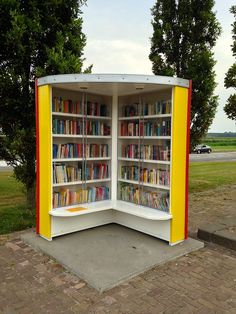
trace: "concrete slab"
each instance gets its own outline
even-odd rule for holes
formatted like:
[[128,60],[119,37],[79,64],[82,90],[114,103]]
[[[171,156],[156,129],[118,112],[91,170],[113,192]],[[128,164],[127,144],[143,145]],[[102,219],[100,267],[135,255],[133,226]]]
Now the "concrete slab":
[[51,256],[69,270],[87,282],[87,283],[101,292],[111,288],[130,278],[143,272],[155,266],[191,252],[200,249],[205,245],[201,242],[193,239],[189,239],[175,246],[170,246],[165,242],[131,229],[114,224],[103,226],[59,237],[50,242],[43,239],[31,232],[22,235],[22,239],[34,248],[39,250]]

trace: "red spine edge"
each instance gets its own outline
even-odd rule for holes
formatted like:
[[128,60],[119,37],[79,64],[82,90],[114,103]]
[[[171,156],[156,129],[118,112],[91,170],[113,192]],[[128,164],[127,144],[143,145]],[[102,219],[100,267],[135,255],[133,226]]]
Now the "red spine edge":
[[190,139],[190,128],[191,112],[191,108],[192,88],[192,80],[189,81],[188,98],[187,118],[187,126],[186,145],[186,170],[185,189],[185,239],[189,238],[188,237],[188,194],[189,174],[189,159]]
[[40,170],[39,149],[39,115],[38,92],[38,81],[36,78],[35,83],[35,100],[36,126],[36,233],[39,234],[39,226],[40,222],[39,211],[40,204],[39,197],[40,192],[39,188],[40,184],[40,178],[39,174]]

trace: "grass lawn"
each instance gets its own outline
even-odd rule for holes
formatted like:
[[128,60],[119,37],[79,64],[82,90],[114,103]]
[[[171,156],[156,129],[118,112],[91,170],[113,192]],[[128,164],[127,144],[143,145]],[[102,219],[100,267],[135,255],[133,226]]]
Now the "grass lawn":
[[189,179],[189,192],[195,192],[202,191],[215,188],[221,186],[225,185],[236,184],[236,162],[190,162]]
[[0,234],[10,233],[14,231],[21,230],[34,226],[35,222],[35,217],[27,208],[25,202],[25,197],[23,191],[22,185],[18,182],[12,177],[12,171],[4,171],[0,173]]
[[[35,215],[28,211],[25,204],[25,197],[22,189],[22,185],[15,180],[12,176],[12,172],[9,171],[0,172],[0,234],[4,234],[19,230],[22,230],[35,225]],[[236,162],[196,162],[190,164],[189,193],[198,192],[214,188],[225,185],[236,184]]]

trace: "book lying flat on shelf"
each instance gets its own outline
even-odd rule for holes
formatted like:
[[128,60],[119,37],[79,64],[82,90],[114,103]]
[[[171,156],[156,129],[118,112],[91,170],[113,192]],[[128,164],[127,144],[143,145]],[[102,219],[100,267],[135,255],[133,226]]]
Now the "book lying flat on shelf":
[[82,207],[77,207],[75,208],[71,208],[67,209],[67,211],[72,212],[77,212],[82,210],[86,210],[88,208]]

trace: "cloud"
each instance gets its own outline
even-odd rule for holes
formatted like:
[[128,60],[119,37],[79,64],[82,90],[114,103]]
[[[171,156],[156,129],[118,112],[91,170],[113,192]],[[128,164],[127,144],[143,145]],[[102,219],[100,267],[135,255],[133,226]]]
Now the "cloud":
[[146,45],[132,41],[120,40],[90,40],[87,45],[85,51],[86,60],[85,65],[94,64],[93,71],[95,73],[122,73],[145,74],[151,74],[151,63],[148,58],[150,48],[148,44]]

